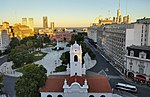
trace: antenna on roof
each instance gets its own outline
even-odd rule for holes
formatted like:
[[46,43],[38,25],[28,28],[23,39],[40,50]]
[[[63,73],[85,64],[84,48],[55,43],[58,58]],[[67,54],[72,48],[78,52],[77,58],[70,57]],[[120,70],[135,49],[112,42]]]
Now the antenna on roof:
[[128,4],[128,0],[126,0],[126,14],[127,16],[127,12]]
[[119,10],[120,8],[120,0],[119,1]]

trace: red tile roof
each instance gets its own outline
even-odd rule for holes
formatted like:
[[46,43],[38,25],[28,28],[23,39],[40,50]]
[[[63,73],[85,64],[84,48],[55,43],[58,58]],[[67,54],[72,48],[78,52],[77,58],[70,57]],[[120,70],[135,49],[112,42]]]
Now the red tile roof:
[[82,76],[71,76],[73,77],[62,75],[50,75],[46,82],[45,86],[44,86],[39,90],[42,92],[63,92],[63,87],[65,78],[67,80],[67,84],[70,86],[73,82],[78,82],[82,87],[86,78],[87,82],[87,83],[89,87],[88,92],[106,93],[111,93],[112,91],[109,83],[107,78],[104,76],[97,75],[95,76],[90,76],[88,75],[80,77]]

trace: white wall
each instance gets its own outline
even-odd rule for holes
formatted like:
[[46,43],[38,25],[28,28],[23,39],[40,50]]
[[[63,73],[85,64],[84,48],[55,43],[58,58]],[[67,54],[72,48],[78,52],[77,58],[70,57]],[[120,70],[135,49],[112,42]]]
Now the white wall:
[[144,62],[144,66],[145,66],[144,70],[144,74],[149,75],[150,75],[150,59],[148,62],[148,59],[143,59],[143,60],[139,58],[135,58],[128,56],[127,59],[127,69],[130,70],[130,65],[129,64],[132,58],[133,67],[132,65],[132,71],[136,72],[134,73],[139,72],[139,66],[137,66],[141,63],[139,62]]
[[62,95],[64,97],[64,96],[63,92],[48,92],[50,93],[46,92],[41,92],[41,97],[48,97],[46,96],[51,95],[53,97],[57,97],[58,95]]
[[147,46],[150,46],[150,25],[147,27],[149,27],[148,30],[148,40],[147,43],[148,41]]
[[[112,96],[115,95],[111,93],[88,93],[88,97],[91,95],[93,95],[95,97],[100,97],[101,95],[105,95],[105,97],[122,97],[120,96],[115,94],[116,96]],[[63,95],[61,96],[65,97],[63,93],[59,92],[50,92],[52,93],[45,92],[41,92],[41,97],[48,97],[46,96],[51,95],[53,97],[57,97],[59,95]],[[83,96],[78,96],[80,95],[77,96],[76,93],[71,93],[75,95],[76,96],[69,96],[72,97],[85,97]],[[82,93],[81,92],[81,94],[82,94]]]
[[126,29],[126,40],[125,47],[132,46],[130,45],[134,44],[134,29]]
[[104,95],[106,97],[114,97],[112,95],[114,94],[110,93],[90,93],[89,92],[88,97],[91,95],[93,95],[95,97],[101,97],[99,96]]
[[93,29],[89,29],[88,32],[88,38],[92,39],[94,42],[97,42],[97,28]]

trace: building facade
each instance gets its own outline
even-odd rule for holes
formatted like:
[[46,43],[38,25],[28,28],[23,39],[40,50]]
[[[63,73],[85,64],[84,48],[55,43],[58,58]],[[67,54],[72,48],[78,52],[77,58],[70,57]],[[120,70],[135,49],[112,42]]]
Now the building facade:
[[51,29],[53,32],[55,27],[54,26],[54,22],[51,22]]
[[27,18],[22,18],[22,25],[27,26],[29,26],[30,30],[31,28],[33,32],[34,30],[34,19],[32,18],[28,18],[28,20],[27,22]]
[[67,32],[69,31],[63,32],[64,31],[60,32],[55,32],[50,35],[50,39],[54,41],[58,40],[59,41],[69,41],[67,42],[71,41],[72,35],[77,34],[76,32]]
[[46,28],[48,28],[48,21],[47,16],[43,16],[43,26],[44,30]]
[[13,27],[13,29],[14,37],[18,37],[18,38],[22,39],[29,36],[34,36],[34,31],[31,31],[33,30],[29,28],[29,26],[19,24],[15,24]]
[[105,53],[110,59],[113,64],[115,64],[117,68],[124,73],[125,73],[126,68],[125,67],[126,63],[125,56],[127,52],[127,47],[133,45],[142,46],[147,45],[145,46],[150,46],[150,26],[149,24],[145,24],[137,23],[138,22],[131,24],[117,24],[105,25],[100,28],[100,27],[96,29],[98,37],[97,40],[98,46],[103,49]]
[[0,49],[2,52],[6,50],[9,45],[10,41],[10,27],[8,22],[3,22],[1,27],[0,28]]
[[34,30],[34,22],[33,18],[29,18],[29,22],[28,25],[30,29],[32,29],[33,32]]
[[127,46],[127,50],[128,52],[126,56],[126,62],[127,62],[126,66],[127,70],[126,75],[134,80],[135,80],[142,83],[146,83],[150,85],[150,46],[137,46],[133,45],[128,47]]
[[22,18],[22,25],[27,25],[25,26],[29,25],[27,23],[27,18]]
[[97,34],[97,30],[98,26],[92,26],[88,28],[87,34],[88,38],[92,39],[96,44],[97,42],[97,36],[98,38]]
[[[124,56],[126,53],[126,47],[127,45],[125,44],[129,44],[126,40],[128,40],[126,36],[126,30],[128,29],[132,29],[133,27],[133,25],[123,24],[113,24],[109,25],[106,25],[103,29],[104,37],[102,39],[104,40],[102,40],[103,42],[102,47],[103,45],[103,49],[105,53],[110,59],[111,62],[116,65],[117,68],[120,69],[121,72],[124,72],[124,68],[125,56]],[[131,44],[133,43],[129,43]]]
[[9,45],[10,41],[9,34],[8,35],[8,30],[6,29],[0,29],[0,50],[2,51],[6,50]]

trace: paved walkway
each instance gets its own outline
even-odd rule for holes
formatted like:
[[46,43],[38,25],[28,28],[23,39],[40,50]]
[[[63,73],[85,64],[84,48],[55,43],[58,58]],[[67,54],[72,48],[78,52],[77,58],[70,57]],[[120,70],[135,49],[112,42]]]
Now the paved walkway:
[[84,62],[85,66],[85,67],[87,70],[93,67],[94,65],[95,67],[96,61],[97,60],[91,60],[91,58],[88,54],[87,52],[84,57],[85,64]]
[[[38,64],[39,64],[44,66],[47,70],[47,76],[54,73],[52,72],[56,70],[54,69],[58,66],[63,65],[61,64],[62,62],[59,58],[61,57],[62,53],[63,53],[70,50],[70,47],[66,47],[66,44],[68,43],[59,43],[59,44],[60,47],[64,47],[64,50],[57,51],[53,51],[51,47],[46,48],[42,49],[42,53],[43,52],[49,53],[44,57],[43,58],[43,59],[33,63]],[[3,63],[0,67],[0,72],[5,75],[11,76],[18,77],[22,75],[22,73],[18,72],[16,72],[16,71],[12,69],[13,62],[7,62]],[[89,69],[93,67],[94,65],[95,67],[96,61],[97,60],[91,60],[90,56],[87,54],[89,53],[85,54],[84,58],[86,69]],[[60,73],[62,72],[56,74],[64,74],[64,72]]]
[[[61,47],[64,47],[64,50],[57,51],[53,51],[51,47],[43,49],[42,51],[48,53],[43,59],[36,62],[34,63],[36,64],[40,64],[44,66],[47,70],[47,76],[51,74],[64,74],[64,72],[57,73],[53,73],[54,70],[55,72],[55,68],[58,66],[62,65],[61,62],[62,62],[59,58],[61,57],[62,53],[63,53],[70,50],[70,47],[66,47],[66,44],[68,43],[59,43],[60,48]],[[91,60],[90,56],[87,54],[86,53],[84,57],[85,63],[85,65],[87,69],[89,69],[93,67],[96,63],[96,60]]]
[[43,49],[41,50],[44,52],[48,53],[43,59],[36,62],[35,63],[35,64],[39,64],[44,66],[47,70],[47,76],[53,73],[54,70],[55,72],[55,68],[58,66],[62,65],[61,62],[62,62],[59,58],[61,57],[62,53],[63,53],[70,50],[70,49],[71,48],[67,47],[66,46],[67,43],[59,43],[60,48],[61,47],[64,47],[64,50],[57,51],[53,51],[51,47]]
[[21,76],[23,74],[19,72],[16,72],[16,71],[12,69],[13,62],[7,62],[3,63],[0,67],[0,74],[1,72],[4,76],[5,75],[17,77]]

